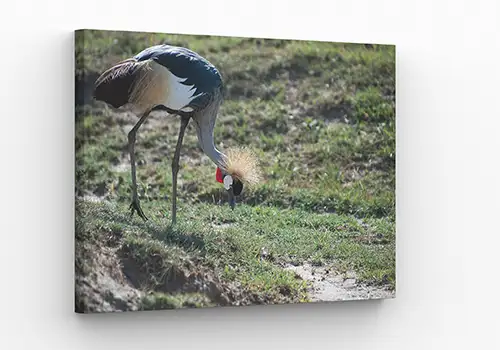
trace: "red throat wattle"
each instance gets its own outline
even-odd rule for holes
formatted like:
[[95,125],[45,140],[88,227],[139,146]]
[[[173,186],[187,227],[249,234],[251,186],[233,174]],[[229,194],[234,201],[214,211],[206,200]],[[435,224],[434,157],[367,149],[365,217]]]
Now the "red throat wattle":
[[223,183],[223,175],[221,170],[218,166],[217,168],[216,173],[216,179],[219,183]]

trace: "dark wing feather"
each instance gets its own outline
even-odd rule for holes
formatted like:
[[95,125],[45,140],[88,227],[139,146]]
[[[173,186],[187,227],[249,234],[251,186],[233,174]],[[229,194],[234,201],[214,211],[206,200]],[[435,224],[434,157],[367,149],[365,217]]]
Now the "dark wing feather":
[[131,91],[140,69],[137,64],[137,60],[133,58],[121,62],[106,71],[95,81],[94,99],[106,102],[116,108],[118,108],[128,103]]

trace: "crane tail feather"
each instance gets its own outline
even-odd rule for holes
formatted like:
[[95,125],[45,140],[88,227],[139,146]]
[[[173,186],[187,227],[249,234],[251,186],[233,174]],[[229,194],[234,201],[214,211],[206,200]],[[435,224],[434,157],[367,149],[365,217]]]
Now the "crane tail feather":
[[165,92],[165,83],[161,80],[161,75],[157,68],[153,65],[153,62],[148,60],[140,62],[133,58],[119,62],[119,63],[102,73],[95,83],[95,87],[94,96],[96,100],[104,101],[116,108],[122,107],[127,104],[131,104],[140,109],[146,109],[151,108],[155,105],[161,103],[161,99]]

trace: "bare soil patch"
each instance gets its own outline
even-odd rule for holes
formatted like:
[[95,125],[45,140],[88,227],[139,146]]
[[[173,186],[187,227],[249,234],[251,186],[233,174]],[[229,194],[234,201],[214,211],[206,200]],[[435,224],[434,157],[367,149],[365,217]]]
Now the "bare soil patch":
[[306,263],[305,264],[296,266],[291,265],[286,267],[285,269],[292,271],[300,278],[311,283],[309,290],[310,297],[312,302],[319,302],[342,301],[354,300],[377,299],[391,298],[395,297],[395,292],[383,287],[366,285],[357,281],[355,273],[351,272],[346,274],[339,274],[325,267],[316,267]]

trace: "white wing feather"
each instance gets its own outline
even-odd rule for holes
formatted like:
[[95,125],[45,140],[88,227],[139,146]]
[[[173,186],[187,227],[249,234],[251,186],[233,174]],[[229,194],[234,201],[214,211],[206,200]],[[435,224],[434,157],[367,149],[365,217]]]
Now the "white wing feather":
[[165,67],[155,63],[157,65],[161,67],[164,72],[163,77],[167,82],[167,91],[166,98],[163,104],[168,107],[175,110],[180,110],[191,111],[192,109],[191,107],[187,107],[191,101],[200,96],[204,93],[200,93],[194,96],[195,90],[193,85],[186,85],[182,83],[188,79],[186,78],[181,78],[177,76],[172,73]]

